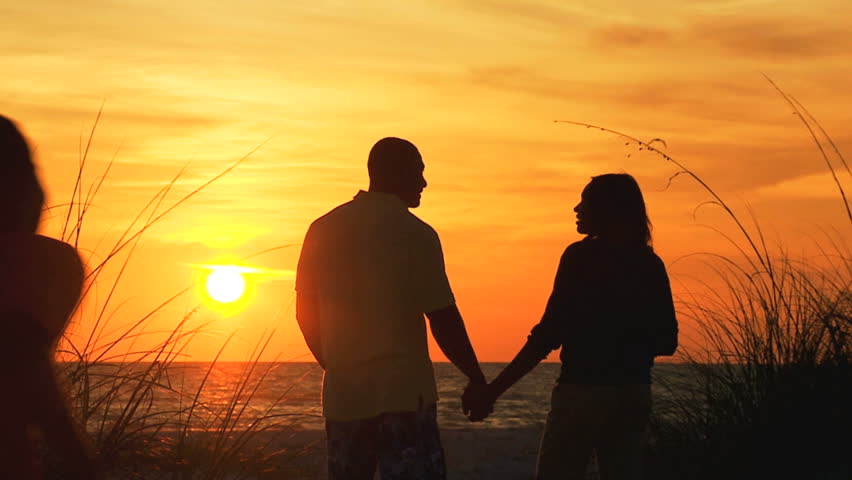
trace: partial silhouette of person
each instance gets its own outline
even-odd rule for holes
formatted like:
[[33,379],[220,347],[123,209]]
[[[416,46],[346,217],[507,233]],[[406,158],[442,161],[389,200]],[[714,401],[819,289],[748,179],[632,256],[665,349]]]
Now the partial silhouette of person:
[[3,323],[3,332],[0,336],[0,378],[4,391],[0,398],[0,478],[31,480],[44,478],[44,470],[38,451],[44,446],[65,478],[98,479],[92,454],[71,415],[54,370],[54,357],[57,344],[79,299],[83,282],[83,267],[75,249],[68,244],[36,234],[43,205],[43,191],[38,181],[27,142],[15,124],[6,117],[0,116],[0,270],[0,317]]
[[643,457],[651,408],[651,371],[655,357],[673,355],[677,347],[678,328],[669,281],[664,264],[652,248],[651,225],[640,188],[634,178],[626,174],[607,174],[593,177],[582,193],[580,202],[575,208],[578,233],[586,235],[584,239],[568,246],[561,258],[551,294],[541,320],[532,330],[526,343],[513,360],[487,388],[465,392],[462,400],[475,420],[488,416],[496,399],[554,350],[561,347],[562,368],[554,389],[538,456],[536,479],[584,479],[587,465],[595,452],[601,480],[643,479]]
[[370,150],[367,165],[370,188],[314,221],[307,231],[296,271],[297,320],[307,344],[324,371],[322,398],[328,444],[328,474],[330,480],[372,480],[377,469],[382,479],[445,479],[445,460],[436,417],[437,387],[427,345],[425,314],[436,342],[451,362],[465,374],[474,388],[485,388],[485,380],[456,304],[445,270],[441,243],[435,230],[408,210],[420,206],[422,192],[427,185],[421,153],[410,141],[392,137],[380,139]]

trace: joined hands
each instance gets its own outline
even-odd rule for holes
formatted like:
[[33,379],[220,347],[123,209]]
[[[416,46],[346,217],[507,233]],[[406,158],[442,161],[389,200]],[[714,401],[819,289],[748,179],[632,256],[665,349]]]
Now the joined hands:
[[492,386],[482,381],[477,382],[471,381],[465,389],[462,395],[462,412],[473,422],[481,421],[488,417],[493,411],[497,397]]

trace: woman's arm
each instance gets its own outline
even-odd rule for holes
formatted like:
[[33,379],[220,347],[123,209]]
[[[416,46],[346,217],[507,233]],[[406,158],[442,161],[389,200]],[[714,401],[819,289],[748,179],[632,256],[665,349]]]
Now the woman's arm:
[[495,379],[481,392],[471,392],[467,401],[470,407],[472,420],[476,420],[485,412],[490,412],[496,399],[538,365],[549,353],[562,345],[566,331],[564,323],[570,315],[570,307],[577,289],[578,253],[574,244],[566,249],[560,260],[551,294],[541,320],[532,330],[526,342],[513,359]]
[[656,297],[654,301],[655,308],[654,329],[652,333],[653,351],[654,356],[670,356],[674,354],[678,346],[678,326],[669,279],[663,262],[657,257],[655,287]]

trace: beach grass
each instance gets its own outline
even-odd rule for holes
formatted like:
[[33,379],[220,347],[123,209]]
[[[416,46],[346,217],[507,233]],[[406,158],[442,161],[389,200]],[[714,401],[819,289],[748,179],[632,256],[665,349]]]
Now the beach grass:
[[[206,382],[230,340],[224,341],[202,380],[194,389],[187,389],[182,378],[175,378],[176,363],[186,359],[186,349],[211,323],[195,321],[198,305],[176,320],[171,331],[157,332],[149,328],[153,317],[192,289],[191,285],[167,298],[134,321],[121,323],[115,317],[116,305],[120,305],[122,280],[144,235],[161,220],[245,161],[255,149],[177,200],[169,200],[169,194],[184,172],[180,171],[162,186],[133,218],[128,219],[124,230],[110,247],[94,252],[81,243],[93,204],[115,162],[114,157],[92,181],[86,182],[88,159],[102,112],[98,112],[80,157],[70,201],[46,209],[53,215],[64,219],[57,237],[90,255],[81,302],[89,329],[85,336],[65,334],[58,347],[57,372],[65,386],[73,413],[87,434],[102,469],[108,478],[135,479],[173,479],[177,480],[258,478],[261,472],[280,464],[282,452],[273,451],[262,433],[287,428],[292,419],[271,413],[284,396],[258,410],[252,403],[256,393],[263,387],[275,363],[259,363],[274,332],[268,333],[258,344],[238,375],[231,380],[233,388],[227,401],[214,404],[206,400]],[[139,339],[155,334],[162,338],[155,347],[138,348]],[[48,473],[58,474],[62,467],[51,462],[52,452],[46,452],[45,463]],[[110,277],[105,286],[101,280]]]

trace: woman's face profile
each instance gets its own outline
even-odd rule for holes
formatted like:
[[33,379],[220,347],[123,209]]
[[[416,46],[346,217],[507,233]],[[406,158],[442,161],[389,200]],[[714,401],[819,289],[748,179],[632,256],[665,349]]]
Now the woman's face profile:
[[593,218],[589,207],[588,194],[589,186],[586,186],[581,194],[581,200],[573,209],[576,214],[576,227],[578,233],[587,235],[592,234],[592,222]]

